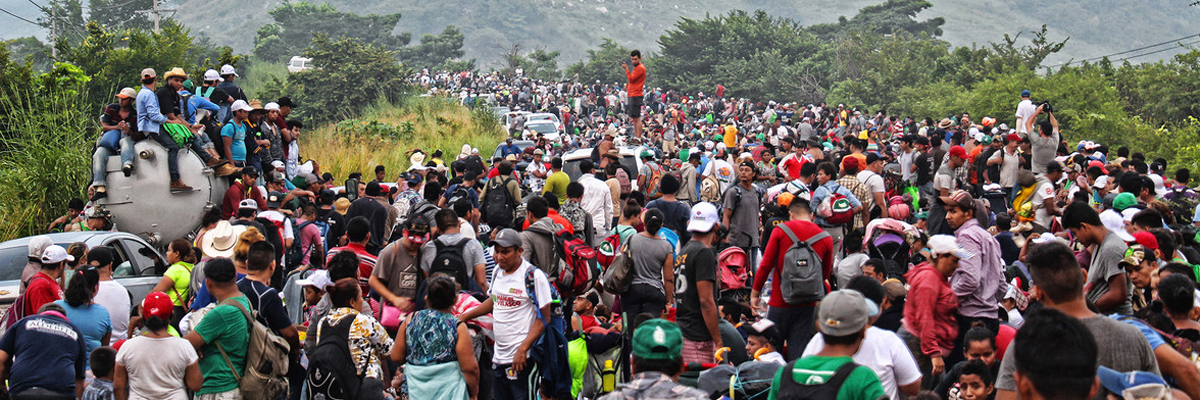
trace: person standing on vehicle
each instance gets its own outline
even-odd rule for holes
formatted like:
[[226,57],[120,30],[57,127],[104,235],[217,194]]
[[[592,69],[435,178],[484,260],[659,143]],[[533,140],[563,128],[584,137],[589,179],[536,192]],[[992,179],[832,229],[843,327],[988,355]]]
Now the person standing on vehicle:
[[[479,305],[460,315],[459,320],[468,321],[491,312],[494,322],[495,349],[493,357],[494,369],[494,399],[499,400],[537,399],[537,383],[540,379],[539,366],[529,359],[530,350],[546,328],[537,312],[549,317],[552,299],[550,284],[546,275],[522,257],[522,242],[519,232],[507,228],[499,231],[490,243],[495,249],[495,257],[500,270],[496,271],[489,298]],[[530,283],[526,281],[527,272],[531,269],[533,277],[532,288],[535,293],[529,293]]]
[[643,121],[642,120],[641,109],[643,104],[644,96],[643,90],[646,77],[646,68],[641,62],[641,54],[639,50],[635,49],[630,54],[630,60],[634,67],[632,71],[625,62],[622,63],[628,82],[626,88],[628,99],[628,115],[633,122],[634,130],[634,137],[638,138],[642,138]]
[[757,250],[760,245],[760,231],[761,227],[760,210],[760,197],[757,189],[753,184],[756,173],[756,169],[752,161],[743,161],[738,167],[738,183],[724,192],[723,218],[722,222],[729,230],[727,238],[730,244],[740,247],[746,254],[748,263],[747,268],[754,271],[757,267]]
[[722,338],[719,332],[719,317],[716,302],[719,278],[716,255],[712,247],[718,241],[717,230],[720,224],[716,206],[703,201],[692,208],[692,217],[688,224],[688,231],[692,233],[692,239],[683,248],[676,262],[675,281],[676,298],[678,302],[676,319],[680,326],[684,338],[682,355],[685,363],[695,362],[710,363],[714,361],[714,352],[722,346]]

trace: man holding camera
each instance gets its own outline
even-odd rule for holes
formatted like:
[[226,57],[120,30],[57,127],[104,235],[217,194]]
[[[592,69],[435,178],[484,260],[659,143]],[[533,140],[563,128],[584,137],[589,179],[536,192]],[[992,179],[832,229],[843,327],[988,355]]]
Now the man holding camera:
[[[1032,172],[1039,175],[1046,173],[1046,165],[1055,158],[1060,141],[1059,125],[1052,112],[1051,105],[1046,101],[1037,106],[1033,114],[1024,123],[1026,131],[1030,132],[1029,139],[1031,143],[1032,163]],[[1033,133],[1033,127],[1038,115],[1044,113],[1048,115],[1047,119],[1038,123],[1038,133]]]

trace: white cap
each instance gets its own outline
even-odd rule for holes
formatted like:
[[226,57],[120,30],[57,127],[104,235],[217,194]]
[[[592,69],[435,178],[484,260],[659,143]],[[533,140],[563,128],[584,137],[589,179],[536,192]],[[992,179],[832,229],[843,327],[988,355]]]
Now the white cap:
[[719,222],[719,216],[715,205],[707,202],[701,202],[692,207],[692,212],[687,227],[688,232],[708,232],[712,230],[714,225]]
[[219,74],[216,70],[208,69],[203,76],[203,81],[223,81]]
[[953,235],[948,235],[942,234],[932,236],[929,240],[929,246],[931,251],[935,257],[939,255],[950,254],[957,256],[960,259],[967,259],[973,257],[974,254],[962,248],[958,243],[956,239]]
[[240,77],[240,75],[236,73],[236,72],[233,66],[228,64],[226,64],[221,66],[220,71],[220,75],[224,76],[225,75],[232,75]]
[[253,109],[248,105],[246,101],[242,100],[235,100],[230,107],[230,111],[238,111],[243,110],[248,112]]
[[252,199],[244,199],[239,202],[239,209],[253,209],[258,210],[258,205],[256,201]]
[[74,261],[75,259],[72,255],[68,254],[66,250],[62,247],[57,245],[51,245],[44,250],[41,256],[41,262],[49,264],[58,263],[64,261]]
[[277,111],[280,110],[280,106],[275,102],[269,102],[264,106],[264,110],[271,111],[269,110],[273,110]]
[[[1099,214],[1102,225],[1110,231],[1118,236],[1122,241],[1131,242],[1135,240],[1131,234],[1125,229],[1125,222],[1121,214],[1114,210],[1107,210]],[[1132,209],[1137,210],[1131,207]]]
[[301,286],[313,286],[323,290],[334,284],[329,277],[327,270],[316,270],[307,277],[296,281],[297,284]]
[[275,168],[284,168],[285,164],[280,160],[275,160],[271,162],[271,166]]

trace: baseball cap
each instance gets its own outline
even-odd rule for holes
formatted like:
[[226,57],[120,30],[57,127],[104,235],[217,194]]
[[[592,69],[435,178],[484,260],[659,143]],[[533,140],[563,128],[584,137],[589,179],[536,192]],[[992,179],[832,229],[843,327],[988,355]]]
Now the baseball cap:
[[1101,213],[1100,214],[1100,219],[1103,226],[1111,232],[1115,234],[1123,241],[1128,243],[1135,241],[1134,237],[1125,230],[1125,223],[1120,213],[1113,211],[1112,212],[1106,211]]
[[1117,195],[1113,200],[1113,208],[1118,211],[1123,211],[1128,208],[1137,204],[1137,200],[1135,196],[1131,193],[1127,192],[1122,192]]
[[30,238],[28,245],[28,258],[40,258],[44,252],[46,248],[54,244],[51,238],[45,235],[40,235]]
[[853,157],[844,157],[842,163],[842,169],[847,170],[851,169],[858,170],[860,166],[857,158]]
[[168,295],[162,292],[150,292],[143,300],[141,306],[144,313],[148,316],[154,316],[166,321],[170,321],[173,311],[173,303]]
[[644,322],[634,331],[632,342],[632,354],[640,359],[667,360],[679,359],[682,355],[683,341],[681,331],[677,324],[660,318],[656,318]]
[[640,153],[640,157],[644,159],[647,158],[651,158],[655,155],[653,153],[648,150],[644,150]]
[[956,206],[968,210],[975,210],[975,203],[973,198],[969,193],[964,190],[959,189],[950,193],[950,196],[941,196],[937,198],[938,204],[944,207],[951,206]]
[[278,208],[281,204],[286,195],[283,192],[273,191],[268,194],[267,201],[266,200],[268,209],[273,209]]
[[279,107],[278,103],[272,102],[268,102],[265,106],[264,104],[264,109],[268,111],[274,110],[276,111],[280,110],[280,105]]
[[1145,231],[1140,231],[1132,235],[1135,240],[1137,244],[1142,246],[1149,250],[1155,250],[1159,249],[1159,245],[1156,237],[1152,233]]
[[236,270],[232,261],[228,258],[219,257],[208,260],[205,264],[204,273],[206,278],[216,282],[224,283],[225,282],[233,282],[236,277]]
[[1021,93],[1021,97],[1030,97],[1031,95],[1031,94],[1030,90],[1023,90]]
[[1134,244],[1125,251],[1124,257],[1120,260],[1119,265],[1124,266],[1138,266],[1146,259],[1146,253],[1150,250],[1140,244]]
[[1019,135],[1014,133],[1012,133],[1007,135],[1006,140],[1009,142],[1018,142],[1021,140]]
[[101,267],[107,266],[113,262],[113,254],[111,249],[106,246],[97,246],[88,251],[85,258],[91,263],[93,262],[97,265]]
[[879,161],[883,160],[878,153],[871,152],[866,155],[865,161],[867,165],[869,165]]
[[931,252],[935,257],[941,255],[950,254],[962,259],[969,259],[975,255],[961,247],[953,235],[940,234],[934,235],[929,239],[929,247]]
[[259,168],[255,166],[247,166],[242,169],[242,174],[244,175],[248,175],[257,178],[260,174]]
[[875,307],[873,303],[857,291],[844,289],[829,293],[820,303],[817,314],[817,321],[818,329],[822,334],[839,337],[851,335],[861,331],[866,327],[869,317]]
[[322,179],[314,174],[310,173],[299,174],[304,179],[304,183],[306,186],[325,182]]
[[141,71],[141,74],[142,78],[152,77],[156,77],[156,71],[152,68],[146,68]]
[[121,98],[136,98],[136,92],[133,88],[127,87],[120,90],[116,97]]
[[203,81],[222,81],[222,79],[217,71],[213,69],[209,69],[204,72],[203,77]]
[[285,166],[284,162],[280,160],[273,160],[275,161],[271,161],[270,165],[274,168],[284,168]]
[[220,71],[220,75],[224,76],[225,75],[232,75],[240,77],[240,75],[236,73],[235,69],[232,65],[226,64],[221,66]]
[[499,231],[490,243],[492,246],[509,248],[514,247],[518,247],[522,245],[522,241],[519,233],[511,228],[504,228]]
[[250,112],[252,109],[245,100],[235,100],[230,107],[230,111],[245,111]]
[[258,209],[258,205],[256,201],[252,199],[244,199],[239,202],[239,209]]
[[324,290],[325,288],[334,284],[331,280],[326,270],[316,270],[307,277],[296,281],[297,284],[301,286],[312,286]]
[[274,183],[285,183],[285,177],[283,173],[279,171],[269,171],[266,176],[267,178],[267,182]]
[[969,158],[967,153],[963,147],[957,145],[952,147],[951,147],[948,153],[950,156],[957,157],[964,160]]
[[411,241],[418,244],[424,244],[430,239],[430,227],[428,221],[422,216],[416,216],[409,224],[404,233],[408,238]]
[[1160,377],[1152,373],[1141,371],[1134,371],[1122,373],[1100,365],[1097,373],[1097,377],[1104,388],[1113,393],[1126,398],[1149,399],[1169,399],[1171,392],[1165,381]]
[[692,214],[687,226],[688,232],[707,232],[711,231],[714,225],[718,224],[719,218],[716,207],[712,203],[702,202],[695,205],[692,209]]
[[1099,160],[1092,160],[1088,162],[1088,167],[1099,167],[1102,173],[1106,175],[1108,174],[1108,171],[1103,162]]
[[75,259],[73,256],[67,253],[66,249],[61,246],[55,245],[46,247],[41,256],[41,262],[50,264],[57,263],[64,261],[74,261]]

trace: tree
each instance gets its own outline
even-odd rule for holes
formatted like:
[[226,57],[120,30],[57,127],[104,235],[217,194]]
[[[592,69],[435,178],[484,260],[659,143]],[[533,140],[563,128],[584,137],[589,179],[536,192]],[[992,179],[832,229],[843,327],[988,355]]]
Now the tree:
[[8,40],[3,42],[11,53],[11,59],[22,61],[29,60],[32,64],[32,68],[37,71],[44,71],[50,68],[50,46],[42,42],[34,37],[31,36]]
[[89,0],[89,19],[98,23],[107,28],[114,29],[128,28],[137,29],[149,29],[153,26],[147,13],[137,12],[151,9],[155,0]]
[[943,32],[941,26],[945,24],[944,18],[938,17],[922,21],[916,20],[916,15],[933,5],[927,0],[888,0],[881,4],[864,7],[851,19],[840,17],[838,23],[811,25],[807,31],[826,39],[844,35],[856,31],[867,31],[882,35],[901,33],[913,35],[927,34],[932,37],[941,36]]
[[138,29],[117,30],[109,29],[95,22],[87,23],[88,36],[76,46],[63,41],[58,42],[59,60],[74,64],[92,79],[86,85],[86,93],[91,97],[87,103],[98,107],[110,99],[112,95],[123,87],[139,87],[138,72],[147,67],[154,68],[161,74],[174,67],[180,67],[194,76],[198,76],[198,59],[209,50],[196,45],[188,30],[173,20],[167,20],[162,23],[160,34]]
[[374,14],[362,15],[339,11],[327,3],[319,5],[303,1],[294,3],[289,1],[285,1],[269,13],[275,22],[259,29],[255,38],[255,55],[262,59],[270,61],[281,61],[290,56],[298,54],[309,46],[315,34],[323,34],[330,37],[344,37],[353,38],[389,50],[398,50],[410,42],[412,34],[406,33],[396,35],[392,33],[401,17],[399,13],[383,15]]
[[302,116],[316,123],[330,122],[338,118],[358,115],[364,107],[375,104],[379,101],[397,101],[408,88],[404,78],[412,72],[404,70],[397,64],[395,52],[354,38],[331,39],[325,35],[319,34],[313,38],[311,47],[304,52],[304,56],[313,59],[314,69],[288,75],[288,84],[295,101],[306,106],[298,110]]
[[566,71],[566,76],[573,76],[577,75],[582,82],[591,82],[597,80],[607,83],[614,82],[625,82],[626,78],[620,63],[628,61],[630,49],[619,45],[611,39],[605,38],[599,48],[588,50],[588,56],[585,60],[569,66]]
[[561,72],[558,68],[557,58],[561,52],[555,51],[548,52],[542,48],[538,48],[531,52],[525,57],[522,58],[521,67],[524,71],[525,75],[537,80],[550,81],[561,78]]
[[[440,35],[427,34],[421,37],[419,45],[401,48],[398,52],[399,58],[405,65],[415,68],[429,68],[433,70],[443,69],[455,60],[461,59],[465,54],[463,48],[464,36],[462,32],[453,25],[448,25]],[[472,59],[465,65],[474,70],[474,60]]]

